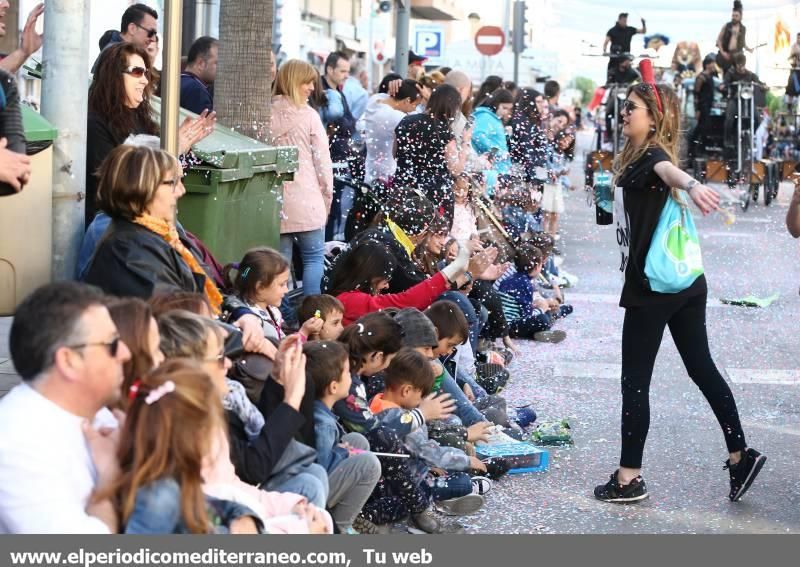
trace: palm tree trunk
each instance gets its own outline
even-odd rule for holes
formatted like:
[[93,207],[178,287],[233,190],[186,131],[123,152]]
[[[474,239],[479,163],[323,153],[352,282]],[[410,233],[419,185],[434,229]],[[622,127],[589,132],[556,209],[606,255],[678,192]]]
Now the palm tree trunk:
[[272,37],[273,0],[223,0],[220,6],[220,27],[219,58],[214,100],[219,122],[246,136],[263,141],[268,141],[271,97],[270,62]]

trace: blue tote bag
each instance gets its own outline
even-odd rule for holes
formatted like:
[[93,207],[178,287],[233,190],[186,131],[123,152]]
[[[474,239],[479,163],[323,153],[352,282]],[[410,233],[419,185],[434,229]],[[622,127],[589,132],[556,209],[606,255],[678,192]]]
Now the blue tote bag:
[[661,293],[678,293],[690,287],[698,277],[704,273],[698,235],[692,215],[681,194],[679,204],[670,194],[662,211],[646,257],[645,268],[645,276],[649,279],[650,290]]

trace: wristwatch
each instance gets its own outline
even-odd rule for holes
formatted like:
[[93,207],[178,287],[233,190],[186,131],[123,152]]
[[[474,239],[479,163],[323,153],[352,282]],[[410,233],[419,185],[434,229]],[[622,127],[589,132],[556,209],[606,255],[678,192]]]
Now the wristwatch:
[[472,275],[468,270],[464,274],[467,279],[465,283],[460,286],[459,287],[457,281],[451,284],[451,290],[456,291],[464,290],[473,283],[474,279]]
[[686,189],[687,193],[691,191],[691,189],[697,185],[699,185],[699,181],[695,179],[691,179],[687,184],[685,188]]

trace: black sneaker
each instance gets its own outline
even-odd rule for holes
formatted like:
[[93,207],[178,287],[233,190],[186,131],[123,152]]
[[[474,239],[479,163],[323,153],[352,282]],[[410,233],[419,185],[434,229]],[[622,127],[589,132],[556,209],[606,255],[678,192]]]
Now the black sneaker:
[[640,475],[627,485],[620,485],[617,479],[618,469],[610,478],[609,482],[604,485],[597,486],[594,490],[594,494],[597,499],[607,502],[620,503],[631,503],[640,501],[646,499],[649,495],[644,481]]
[[750,447],[744,451],[741,460],[733,466],[728,459],[723,468],[729,470],[730,476],[730,492],[729,497],[732,502],[738,501],[747,491],[750,487],[766,461],[766,457]]

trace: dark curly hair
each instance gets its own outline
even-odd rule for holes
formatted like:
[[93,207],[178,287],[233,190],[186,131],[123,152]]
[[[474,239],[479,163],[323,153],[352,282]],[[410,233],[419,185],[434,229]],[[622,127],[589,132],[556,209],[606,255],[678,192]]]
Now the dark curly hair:
[[153,118],[152,109],[150,105],[150,96],[154,85],[152,81],[144,91],[142,103],[135,109],[128,108],[125,104],[126,96],[123,72],[129,65],[129,58],[133,55],[140,55],[148,71],[153,72],[149,56],[145,50],[133,44],[125,42],[110,46],[102,52],[94,78],[89,90],[88,109],[103,118],[107,123],[115,137],[123,139],[138,129],[140,133],[159,136],[159,125]]

